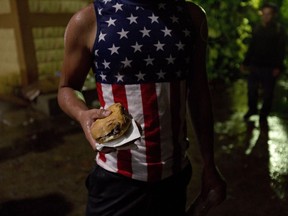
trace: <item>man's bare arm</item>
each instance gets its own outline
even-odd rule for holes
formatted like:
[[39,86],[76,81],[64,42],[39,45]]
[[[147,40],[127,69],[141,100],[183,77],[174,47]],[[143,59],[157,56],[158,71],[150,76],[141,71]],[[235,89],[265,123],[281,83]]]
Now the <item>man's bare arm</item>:
[[78,95],[81,91],[87,76],[91,68],[92,60],[92,55],[91,51],[95,39],[96,25],[96,20],[93,6],[92,4],[78,12],[72,17],[67,26],[64,39],[64,57],[60,80],[58,92],[58,101],[59,105],[64,112],[72,118],[78,121],[81,125],[87,139],[94,150],[95,150],[95,142],[91,135],[90,128],[92,122],[99,118],[103,118],[111,113],[107,111],[98,109],[91,109],[89,110],[85,103]]

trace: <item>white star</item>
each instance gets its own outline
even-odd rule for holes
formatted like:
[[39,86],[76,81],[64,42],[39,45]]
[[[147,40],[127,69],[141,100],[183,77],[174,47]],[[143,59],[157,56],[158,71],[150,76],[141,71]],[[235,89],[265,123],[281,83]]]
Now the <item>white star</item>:
[[179,22],[179,18],[174,15],[171,17],[170,17],[172,21],[172,23],[178,23]]
[[171,36],[171,30],[169,30],[166,26],[165,29],[160,31],[164,32],[164,37],[168,35]]
[[119,72],[115,77],[117,78],[117,82],[123,81],[121,82],[125,81],[123,80],[124,76],[125,75],[121,75]]
[[138,79],[136,80],[138,81],[143,80],[144,82],[144,78],[145,74],[142,74],[140,70],[138,74],[136,74],[136,75]]
[[98,14],[101,15],[102,15],[102,12],[103,8],[99,9],[98,10]]
[[183,11],[183,7],[179,6],[177,7],[177,11],[182,12]]
[[190,35],[190,31],[187,29],[183,30],[183,31],[185,35],[185,37],[189,37]]
[[128,38],[127,33],[128,35],[129,31],[124,31],[123,27],[121,30],[121,32],[116,32],[120,35],[120,39],[124,37],[127,38]]
[[159,73],[157,73],[158,77],[158,79],[159,79],[163,78],[164,80],[165,76],[165,74],[161,69]]
[[181,72],[180,70],[176,72],[177,77],[181,77],[182,71]]
[[149,32],[152,30],[147,30],[145,26],[143,30],[140,30],[140,33],[141,31],[143,35],[141,36],[143,37],[147,36],[150,37]]
[[121,47],[117,47],[113,44],[111,48],[107,48],[111,51],[111,55],[115,53],[118,54],[119,54],[118,51],[118,49]]
[[165,3],[160,3],[159,5],[158,3],[158,8],[161,9],[165,9],[166,5]]
[[135,18],[132,13],[129,18],[128,16],[127,19],[130,20],[130,24],[135,23],[137,24],[137,21],[136,21],[138,17],[136,16]]
[[184,44],[180,41],[179,43],[175,44],[178,48],[178,50],[184,50],[184,48],[185,44]]
[[115,12],[119,11],[117,10],[122,10],[122,8],[123,4],[116,3],[113,7],[115,8]]
[[103,64],[105,69],[107,68],[110,69],[110,65],[109,67],[110,63],[111,62],[106,62],[106,60],[103,60],[105,61],[101,64]]
[[153,61],[154,59],[149,57],[151,56],[149,54],[147,59],[144,59],[145,62],[146,60],[146,66],[149,65],[153,65]]
[[112,19],[111,16],[108,21],[106,21],[108,24],[108,28],[110,25],[114,25],[115,27],[115,23],[116,19]]
[[128,60],[127,57],[126,57],[124,61],[120,61],[124,64],[124,68],[129,67],[131,67],[131,64],[132,60]]
[[97,56],[98,56],[98,54],[99,50],[97,49],[94,51],[94,55]]
[[112,0],[103,0],[105,4],[106,4]]
[[94,64],[96,68],[98,68],[98,64],[95,60],[94,63]]
[[101,40],[105,41],[105,38],[106,34],[103,34],[101,31],[99,37],[98,42],[102,41]]
[[134,49],[134,53],[137,51],[141,52],[141,47],[144,45],[139,45],[136,41],[135,45],[132,45],[132,46]]
[[170,53],[170,55],[168,59],[167,57],[166,59],[168,62],[168,64],[174,64],[175,58],[172,57]]
[[155,47],[156,45],[156,51],[161,50],[165,51],[164,50],[163,48],[165,44],[161,44],[159,40],[157,44],[154,44]]
[[106,75],[103,74],[103,72],[101,72],[100,76],[102,80],[102,81],[106,80]]
[[152,16],[147,17],[151,19],[151,23],[155,22],[158,23],[158,18],[160,17],[156,16],[154,15],[156,14],[152,14]]

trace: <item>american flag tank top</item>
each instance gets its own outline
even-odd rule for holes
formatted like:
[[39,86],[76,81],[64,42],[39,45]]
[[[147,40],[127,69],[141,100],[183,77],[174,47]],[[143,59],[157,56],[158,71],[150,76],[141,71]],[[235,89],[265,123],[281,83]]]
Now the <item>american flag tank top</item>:
[[98,96],[101,106],[105,108],[116,102],[120,102],[141,126],[143,130],[142,138],[136,142],[138,149],[121,150],[107,154],[98,153],[96,157],[97,164],[107,170],[118,173],[133,179],[151,182],[166,178],[181,170],[187,163],[186,151],[188,147],[186,127],[186,77],[190,70],[191,59],[190,58],[193,47],[193,33],[187,13],[184,0],[161,0],[94,0],[97,23],[97,33],[93,50],[94,56],[93,70],[95,77]]

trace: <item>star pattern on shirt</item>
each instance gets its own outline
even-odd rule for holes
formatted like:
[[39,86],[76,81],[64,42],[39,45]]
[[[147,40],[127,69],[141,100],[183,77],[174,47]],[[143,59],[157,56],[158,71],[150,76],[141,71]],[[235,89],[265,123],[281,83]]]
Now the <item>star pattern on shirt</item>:
[[140,70],[138,74],[136,74],[137,80],[137,81],[144,80],[144,78],[145,74],[141,73],[141,72]]
[[151,65],[153,65],[154,58],[151,58],[149,54],[148,57],[145,59],[144,59],[146,62],[146,66]]
[[165,78],[165,74],[161,69],[157,74],[159,79],[164,79]]
[[105,41],[105,38],[106,34],[105,34],[101,32],[100,32],[98,41],[100,42],[101,40]]
[[151,23],[155,23],[154,22],[158,23],[158,18],[160,17],[156,16],[154,15],[156,14],[152,14],[152,16],[149,16],[149,19],[151,19]]
[[123,63],[125,69],[126,66],[127,67],[131,67],[132,60],[128,60],[127,57],[126,57],[124,61],[120,61]]
[[144,46],[137,43],[139,42],[136,42],[134,46],[133,44],[132,46],[134,49],[134,53],[138,51],[141,52],[141,47]]
[[129,31],[124,31],[123,27],[120,32],[116,32],[120,35],[120,39],[124,38],[128,38],[127,33],[128,35]]
[[[114,0],[97,0],[101,3],[97,10],[99,15],[98,19],[99,31],[97,35],[97,41],[94,52],[95,59],[94,64],[96,74],[96,80],[106,83],[122,83],[163,82],[169,79],[182,79],[188,71],[187,67],[191,62],[187,54],[191,45],[187,46],[190,42],[192,38],[192,32],[187,26],[183,24],[186,18],[183,14],[181,7],[173,8],[169,8],[165,2],[157,3],[156,10],[148,10],[144,7],[135,5],[133,10],[130,8],[126,10],[126,7],[133,7],[130,5],[122,4]],[[166,16],[167,10],[171,12]]]
[[109,68],[110,62],[106,62],[106,60],[104,60],[103,64],[105,69],[110,68],[110,66]]
[[111,51],[111,55],[114,54],[119,54],[118,51],[118,49],[121,47],[117,47],[113,44],[111,48],[107,48]]
[[111,7],[114,7],[115,9],[115,13],[119,10],[124,10],[122,8],[123,4],[116,3],[116,4]]
[[137,24],[137,19],[138,17],[137,16],[133,16],[133,14],[132,14],[128,17],[126,18],[130,21],[129,25],[130,24],[134,23]]
[[178,48],[178,50],[184,50],[184,46],[185,46],[180,40],[179,43],[175,44]]
[[170,64],[174,64],[175,58],[174,59],[171,55],[167,58],[166,59],[169,65]]
[[171,17],[170,17],[172,21],[172,23],[178,23],[179,22],[179,18],[174,15]]
[[164,36],[171,36],[171,31],[173,30],[171,30],[166,27],[164,28],[166,29],[161,30],[164,34]]
[[108,27],[112,25],[115,26],[115,23],[116,19],[112,19],[110,16],[109,20],[105,21],[108,23]]
[[117,78],[117,82],[123,82],[124,80],[124,75],[121,75],[119,72],[115,77]]
[[163,47],[164,47],[165,44],[161,43],[160,43],[159,39],[157,44],[154,44],[154,46],[155,46],[157,51],[160,50],[164,51]]
[[150,37],[150,34],[149,34],[151,30],[146,29],[145,25],[142,31],[141,29],[140,32],[142,33],[142,37],[146,37],[144,36]]

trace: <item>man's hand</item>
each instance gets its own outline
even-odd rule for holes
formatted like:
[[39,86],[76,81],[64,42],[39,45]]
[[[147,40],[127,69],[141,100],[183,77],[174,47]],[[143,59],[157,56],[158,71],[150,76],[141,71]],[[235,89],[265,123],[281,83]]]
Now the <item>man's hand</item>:
[[202,178],[202,188],[201,192],[197,197],[188,210],[186,214],[188,216],[203,216],[207,215],[210,209],[217,206],[221,203],[226,199],[226,183],[225,181],[217,169],[210,171],[208,171],[204,169],[203,171]]
[[[98,151],[96,149],[96,142],[94,138],[92,136],[91,130],[90,128],[93,122],[97,120],[96,119],[104,118],[110,115],[111,113],[111,111],[103,109],[91,109],[89,110],[81,111],[80,115],[79,122],[85,134],[85,136],[94,151]],[[106,148],[102,150],[104,153],[108,153],[116,150],[113,148]]]

